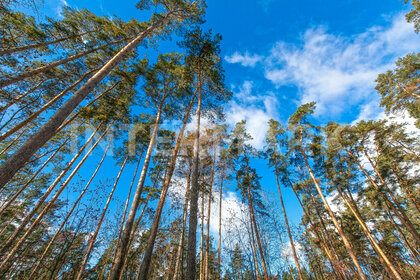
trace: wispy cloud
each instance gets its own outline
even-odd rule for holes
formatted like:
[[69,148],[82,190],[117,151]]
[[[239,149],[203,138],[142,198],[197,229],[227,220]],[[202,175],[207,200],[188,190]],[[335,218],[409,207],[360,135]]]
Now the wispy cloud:
[[262,57],[264,56],[256,55],[257,54],[251,55],[247,52],[246,52],[243,54],[242,54],[238,52],[234,52],[231,56],[225,56],[225,60],[229,63],[239,63],[243,66],[248,67],[253,67],[264,58]]
[[268,128],[268,123],[269,119],[277,117],[277,111],[276,107],[277,103],[277,98],[271,93],[259,94],[255,93],[254,84],[250,81],[246,81],[238,88],[234,88],[235,95],[235,99],[228,104],[226,114],[227,123],[233,127],[238,122],[242,120],[247,120],[246,127],[248,132],[253,138],[249,143],[258,149],[263,148],[267,130]]
[[328,33],[328,28],[321,26],[307,30],[303,35],[299,45],[291,44],[284,42],[279,42],[275,44],[265,61],[265,76],[277,86],[294,85],[300,89],[300,103],[315,101],[319,104],[317,113],[337,115],[349,109],[349,105],[357,105],[363,102],[370,102],[376,96],[374,92],[375,80],[378,74],[392,68],[397,57],[420,49],[420,37],[414,33],[411,25],[406,23],[403,15],[397,15],[389,27],[373,27],[360,34],[348,37]]

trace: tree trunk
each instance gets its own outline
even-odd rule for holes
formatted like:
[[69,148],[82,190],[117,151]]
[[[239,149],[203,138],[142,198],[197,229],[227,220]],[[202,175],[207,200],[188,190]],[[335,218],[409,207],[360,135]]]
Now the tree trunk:
[[187,263],[186,280],[195,280],[196,272],[196,237],[197,225],[198,203],[198,194],[199,190],[198,181],[199,157],[200,129],[201,107],[201,96],[202,92],[201,78],[200,74],[201,70],[199,68],[198,87],[198,101],[196,117],[196,125],[194,146],[193,155],[193,166],[192,173],[190,205],[189,229],[188,240]]
[[69,219],[79,203],[88,189],[91,183],[95,177],[100,168],[101,167],[104,160],[110,147],[112,142],[110,141],[97,167],[89,180],[82,191],[70,210],[61,224],[59,228],[49,242],[47,246],[44,250],[43,253],[30,273],[29,278],[30,279],[35,279],[34,276],[38,268],[47,254],[50,248]]
[[150,235],[148,240],[147,245],[141,265],[138,279],[146,280],[150,266],[155,241],[157,234],[161,216],[163,208],[167,194],[176,165],[176,162],[179,150],[181,146],[183,136],[189,117],[192,106],[196,96],[196,92],[191,100],[184,117],[183,124],[178,135],[174,149],[172,152],[171,160],[162,188],[161,193],[157,207],[154,217],[152,226],[150,231]]
[[250,216],[251,236],[250,236],[252,248],[253,256],[254,260],[255,270],[257,280],[260,280],[259,269],[258,263],[258,259],[255,242],[254,233],[253,223],[252,221],[251,212],[249,211]]
[[218,242],[218,278],[221,279],[221,238],[222,218],[222,206],[223,188],[224,176],[225,172],[225,168],[223,168],[221,179],[220,191],[219,202],[219,223]]
[[177,250],[177,254],[173,280],[177,280],[181,279],[181,272],[183,265],[183,249],[185,236],[186,228],[186,224],[188,209],[189,196],[190,190],[191,170],[190,171],[187,177],[187,187],[185,195],[185,200],[183,214],[183,221],[181,234],[180,239]]
[[122,272],[123,267],[125,258],[128,252],[128,246],[131,234],[133,230],[133,225],[135,218],[140,202],[142,192],[151,158],[155,143],[157,134],[162,112],[163,100],[160,104],[156,118],[152,134],[149,143],[139,180],[137,186],[130,209],[125,226],[123,233],[117,248],[115,261],[112,265],[113,268],[110,273],[110,279],[114,280],[118,280]]
[[20,235],[24,229],[37,212],[48,197],[66,174],[71,167],[76,161],[90,142],[91,142],[98,131],[102,124],[101,123],[91,135],[84,145],[80,148],[78,152],[70,161],[62,171],[59,175],[49,187],[43,195],[38,201],[31,211],[25,218],[19,226],[14,232],[2,246],[1,251],[3,251],[7,248],[10,248],[16,239],[18,235]]
[[[25,233],[14,246],[3,260],[0,266],[0,274],[7,270],[7,266],[9,261],[23,244],[23,243],[47,213],[56,201],[62,192],[89,156],[100,142],[112,125],[112,122],[103,133],[78,164],[60,188],[55,194],[44,208],[38,215],[31,225]],[[26,225],[19,227],[3,246],[2,248],[9,248],[13,244],[17,237],[23,230]],[[31,214],[31,219],[35,213],[34,208],[26,219],[28,224],[29,220],[28,218]],[[42,205],[39,205],[38,207],[38,208]],[[93,133],[91,137],[93,137]]]
[[303,278],[301,270],[296,251],[293,240],[288,221],[285,209],[282,195],[278,176],[277,163],[274,159],[274,163],[276,178],[277,185],[280,199],[282,210],[284,217],[287,230],[291,246],[295,262],[298,271],[299,279],[303,280]]
[[71,113],[85,98],[133,49],[142,43],[143,39],[149,35],[167,19],[170,13],[168,13],[158,21],[149,27],[123,48],[113,57],[92,77],[80,88],[76,91],[73,95],[28,141],[17,151],[0,166],[0,189],[19,171],[38,149],[42,147],[45,143],[55,135],[57,130],[63,122]]
[[[248,200],[249,212],[250,210],[251,223],[253,223],[255,232],[255,235],[261,259],[263,270],[264,276],[263,274],[264,279],[268,280],[268,275],[265,258],[264,255],[260,238],[257,225],[253,207],[250,189],[250,187],[248,183],[247,186]],[[250,159],[246,158],[247,170],[247,176],[249,176],[249,160]]]
[[[19,130],[35,120],[40,114],[44,112],[73,89],[78,85],[89,75],[94,72],[98,70],[100,68],[96,68],[84,74],[80,79],[75,82],[69,87],[64,90],[54,97],[48,102],[44,105],[36,112],[31,115],[27,118],[4,133],[0,135],[0,141],[2,141],[12,135]],[[118,84],[117,82],[113,87],[110,88],[110,90]]]
[[333,182],[337,190],[355,217],[361,227],[367,236],[372,245],[377,253],[378,253],[380,257],[379,259],[384,267],[387,267],[398,280],[402,280],[402,279],[398,272],[392,264],[370,232],[359,211],[356,205],[352,203],[347,195],[342,191],[340,186],[337,185]]
[[[126,221],[126,216],[128,208],[129,202],[131,195],[132,188],[134,184],[135,180],[143,155],[144,150],[144,146],[142,146],[141,151],[135,170],[130,186],[125,205],[122,219],[118,236],[116,243],[116,245],[118,245],[120,241],[124,227],[125,219]],[[116,255],[116,251],[115,249],[113,256],[111,264],[115,262]],[[112,271],[112,266],[111,269]]]
[[95,231],[93,235],[90,239],[89,242],[89,246],[81,265],[76,280],[81,280],[84,271],[89,258],[91,252],[96,241],[96,239],[102,224],[110,203],[119,180],[128,160],[129,156],[127,155],[121,167],[114,184],[112,189],[109,195],[101,216]]
[[217,146],[218,144],[216,140],[214,147],[214,150],[212,166],[210,185],[209,193],[208,198],[208,203],[207,222],[206,237],[205,266],[204,275],[205,280],[209,280],[209,260],[210,240],[210,227],[211,207],[212,195],[212,191],[214,180],[215,166],[217,150]]
[[205,203],[204,196],[204,192],[202,192],[201,201],[201,223],[200,246],[200,258],[199,262],[200,266],[199,271],[199,278],[200,280],[204,280],[204,208]]

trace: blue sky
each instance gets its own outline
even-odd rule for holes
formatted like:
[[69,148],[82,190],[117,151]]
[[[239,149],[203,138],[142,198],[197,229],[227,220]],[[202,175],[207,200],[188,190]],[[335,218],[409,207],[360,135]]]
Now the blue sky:
[[[298,1],[260,0],[209,0],[205,27],[223,35],[222,54],[227,83],[235,94],[233,100],[226,105],[227,122],[231,125],[242,119],[247,119],[248,129],[254,138],[252,142],[255,147],[261,148],[265,137],[266,123],[270,118],[276,118],[285,123],[289,115],[293,113],[300,104],[317,100],[318,106],[315,117],[321,124],[335,119],[340,122],[351,122],[365,118],[376,118],[383,117],[382,110],[378,107],[379,97],[374,90],[376,76],[380,73],[392,68],[396,59],[410,52],[420,51],[420,37],[414,33],[413,27],[405,22],[404,16],[408,7],[398,0],[339,0]],[[74,8],[87,8],[99,15],[117,16],[123,19],[138,18],[139,12],[134,8],[135,2],[108,0],[83,1],[79,0],[45,0],[44,13],[57,17],[62,6],[67,5]],[[263,178],[262,185],[266,190],[275,193],[275,181],[262,160],[255,160],[254,163]],[[285,189],[285,203],[294,223],[299,223],[300,211],[291,191]],[[172,51],[175,42],[163,44],[162,51]],[[122,198],[124,190],[118,193]],[[131,181],[128,174],[126,182]]]

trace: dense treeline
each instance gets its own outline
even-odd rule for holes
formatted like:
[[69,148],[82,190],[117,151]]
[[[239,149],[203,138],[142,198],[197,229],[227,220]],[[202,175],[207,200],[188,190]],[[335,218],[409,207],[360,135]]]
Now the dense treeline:
[[[352,125],[332,122],[321,126],[312,116],[316,103],[302,104],[285,124],[270,119],[264,149],[256,150],[249,142],[252,138],[246,130],[246,121],[240,121],[233,128],[224,124],[223,106],[233,95],[226,86],[220,55],[221,36],[202,29],[206,4],[202,0],[142,0],[136,6],[148,21],[100,17],[86,10],[63,9],[61,19],[45,18],[41,22],[29,14],[19,12],[19,7],[38,5],[31,1],[2,1],[0,7],[0,279],[290,279],[418,279],[420,272],[420,145],[417,132],[410,135],[402,125],[386,120],[364,120]],[[376,89],[382,97],[381,104],[389,115],[404,114],[413,118],[420,129],[420,54],[412,53],[397,61],[394,69],[378,76]],[[178,39],[178,52],[159,54],[154,60],[149,59],[147,47],[170,37]],[[285,207],[283,193],[285,189],[292,191],[303,214],[300,225],[293,224]],[[269,194],[256,170],[262,161],[270,171],[278,193]],[[420,2],[412,0],[413,9],[406,15],[418,33]],[[237,194],[241,201],[233,212],[224,203],[229,201],[227,189]],[[213,226],[219,234],[211,234]]]

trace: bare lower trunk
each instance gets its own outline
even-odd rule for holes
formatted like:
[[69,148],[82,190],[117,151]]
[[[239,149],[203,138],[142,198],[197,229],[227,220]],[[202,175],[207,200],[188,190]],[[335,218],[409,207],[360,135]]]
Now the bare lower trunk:
[[186,224],[188,209],[188,205],[190,189],[191,172],[190,171],[187,177],[187,187],[185,195],[185,200],[183,214],[183,221],[181,234],[179,242],[177,249],[177,254],[173,280],[177,280],[181,279],[181,272],[183,264],[183,249],[185,236],[186,228]]
[[205,202],[204,197],[204,193],[203,191],[201,198],[201,222],[200,246],[200,258],[199,262],[200,266],[199,271],[199,278],[200,280],[204,280],[204,208]]
[[149,27],[123,48],[113,57],[92,77],[80,88],[72,96],[28,141],[17,151],[0,166],[0,191],[4,186],[15,175],[36,152],[41,147],[56,134],[56,131],[64,121],[71,113],[86,97],[121,61],[149,35],[168,18],[169,14],[167,14],[154,24]]
[[221,279],[221,240],[222,220],[222,207],[223,189],[224,177],[225,171],[225,167],[222,172],[220,189],[219,204],[219,223],[218,242],[218,278]]
[[12,197],[3,205],[2,206],[0,210],[0,215],[18,198],[20,194],[26,190],[26,189],[32,182],[36,177],[45,167],[64,146],[69,142],[70,138],[67,138],[55,151],[42,165],[32,176]]
[[83,260],[77,276],[75,280],[81,280],[84,271],[91,252],[96,241],[96,239],[102,224],[112,198],[117,185],[121,175],[126,165],[129,156],[126,156],[126,157],[121,167],[114,184],[112,189],[109,195],[106,203],[102,212],[102,214],[99,221],[93,236],[90,237],[88,249]]
[[[263,274],[264,279],[268,280],[268,275],[265,258],[264,255],[260,238],[257,225],[254,211],[252,201],[251,193],[249,184],[247,184],[248,204],[250,213],[251,221],[253,224],[259,252],[260,254],[263,270],[264,276]],[[249,176],[249,160],[250,159],[246,158],[247,170],[247,176]]]
[[55,188],[64,177],[76,161],[80,156],[84,150],[91,142],[101,126],[100,124],[95,131],[91,135],[84,145],[80,148],[78,152],[70,161],[62,171],[59,175],[49,187],[38,201],[31,211],[24,219],[19,226],[14,232],[2,246],[2,251],[7,248],[10,248],[16,239],[18,235],[20,235],[24,229],[30,221],[35,215],[41,207],[42,205]]
[[217,150],[217,144],[218,146],[217,140],[214,146],[214,150],[212,166],[210,185],[209,193],[208,198],[207,226],[206,233],[206,239],[205,264],[204,275],[205,280],[209,280],[209,260],[210,240],[210,227],[211,207],[212,195],[212,191],[214,180],[215,166]]
[[255,270],[257,280],[260,280],[259,269],[258,263],[258,259],[255,242],[254,233],[253,223],[252,220],[251,214],[249,211],[250,217],[250,221],[251,237],[251,241],[253,256],[254,260]]

